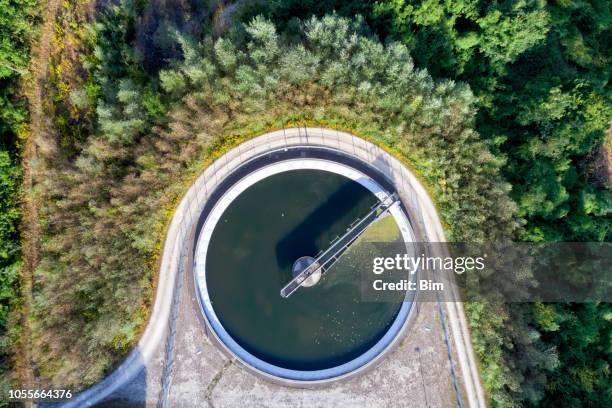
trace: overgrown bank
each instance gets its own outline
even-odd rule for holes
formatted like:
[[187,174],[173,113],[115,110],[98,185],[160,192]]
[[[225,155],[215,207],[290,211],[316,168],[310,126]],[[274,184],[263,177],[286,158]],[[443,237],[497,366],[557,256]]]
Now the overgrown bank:
[[[18,279],[20,267],[21,245],[20,241],[21,193],[21,150],[23,140],[27,137],[28,127],[27,122],[28,116],[27,105],[21,91],[22,80],[27,79],[29,63],[30,44],[35,34],[38,12],[36,0],[17,0],[3,3],[0,7],[0,233],[0,395],[4,396],[6,391],[15,380],[14,373],[14,347],[20,331],[19,316],[20,301]],[[0,399],[0,405],[5,404]]]

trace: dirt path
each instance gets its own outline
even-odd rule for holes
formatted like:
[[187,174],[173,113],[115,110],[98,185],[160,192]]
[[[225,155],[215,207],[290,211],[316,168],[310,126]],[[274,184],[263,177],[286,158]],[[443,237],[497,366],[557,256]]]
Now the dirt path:
[[44,87],[47,78],[52,36],[57,13],[60,4],[60,0],[51,0],[41,5],[42,24],[39,38],[32,46],[30,72],[30,76],[23,84],[25,94],[28,100],[30,113],[30,133],[24,145],[22,162],[23,170],[23,245],[22,266],[20,280],[22,296],[22,330],[19,347],[19,355],[17,361],[17,373],[21,384],[30,387],[36,384],[30,353],[28,317],[30,313],[32,302],[33,272],[39,261],[39,253],[40,233],[38,221],[38,211],[32,195],[32,191],[34,184],[32,166],[38,158],[38,147],[37,142],[43,138],[45,122],[43,105]]

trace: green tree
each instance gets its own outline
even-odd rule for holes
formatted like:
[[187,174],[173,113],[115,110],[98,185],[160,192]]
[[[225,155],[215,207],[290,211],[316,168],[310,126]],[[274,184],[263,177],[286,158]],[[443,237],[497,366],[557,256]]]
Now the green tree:
[[29,54],[29,42],[33,32],[33,26],[36,20],[35,8],[37,0],[1,0],[0,5],[0,148],[15,151],[15,144],[20,130],[27,117],[25,106],[15,95],[17,85],[16,81],[27,69]]
[[11,359],[12,347],[8,324],[9,318],[17,299],[17,279],[19,267],[20,246],[19,225],[20,215],[20,191],[21,169],[19,161],[20,138],[26,129],[27,113],[25,101],[18,96],[18,82],[27,69],[29,62],[30,41],[34,32],[34,27],[37,20],[36,0],[0,0],[0,388],[5,389],[9,387],[11,372]]

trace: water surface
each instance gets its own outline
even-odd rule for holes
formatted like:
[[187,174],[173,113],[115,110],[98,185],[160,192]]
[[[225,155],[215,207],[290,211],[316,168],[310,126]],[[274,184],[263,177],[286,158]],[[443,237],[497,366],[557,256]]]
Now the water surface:
[[401,295],[396,302],[377,303],[361,301],[359,281],[360,272],[351,267],[333,268],[312,288],[301,288],[288,298],[282,298],[278,292],[291,278],[291,268],[294,261],[304,255],[315,256],[321,249],[326,249],[335,237],[343,234],[350,223],[358,217],[365,215],[376,201],[376,197],[361,185],[340,175],[318,170],[294,170],[269,177],[248,188],[228,207],[213,232],[206,262],[207,280],[211,301],[216,314],[227,331],[243,348],[260,359],[284,368],[303,370],[312,370],[330,368],[354,359],[368,349],[381,338],[393,321],[401,305]]

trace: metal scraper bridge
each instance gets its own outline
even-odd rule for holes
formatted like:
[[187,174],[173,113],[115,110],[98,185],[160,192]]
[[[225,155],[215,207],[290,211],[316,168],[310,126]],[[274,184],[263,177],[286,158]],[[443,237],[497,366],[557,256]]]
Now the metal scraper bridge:
[[282,297],[287,298],[303,285],[306,280],[311,276],[319,272],[322,276],[330,269],[352,243],[371,225],[385,215],[392,206],[400,201],[395,193],[372,206],[370,211],[367,215],[352,222],[344,235],[333,240],[329,248],[324,251],[319,252],[312,263],[296,276],[286,285],[281,289],[280,294]]

